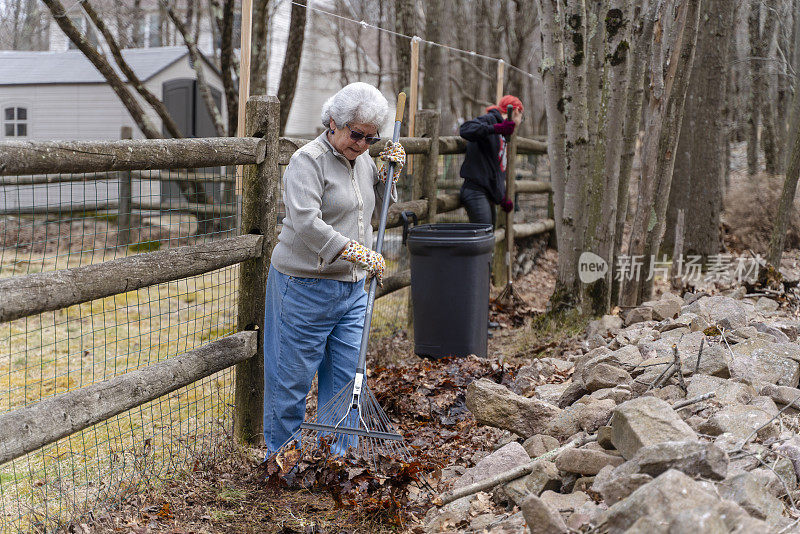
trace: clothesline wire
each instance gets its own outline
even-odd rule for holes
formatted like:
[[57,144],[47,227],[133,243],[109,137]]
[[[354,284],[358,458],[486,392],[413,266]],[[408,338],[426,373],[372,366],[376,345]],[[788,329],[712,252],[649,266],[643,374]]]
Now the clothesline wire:
[[506,62],[501,58],[497,58],[466,50],[423,39],[417,36],[411,36],[368,23],[363,20],[360,21],[318,8],[310,6],[291,0],[291,4],[295,5],[336,18],[360,25],[365,28],[370,28],[398,37],[404,38],[410,40],[417,40],[427,45],[440,47],[451,51],[465,54],[474,57],[496,62],[503,62],[507,67],[531,78],[535,77],[533,74],[511,64]]

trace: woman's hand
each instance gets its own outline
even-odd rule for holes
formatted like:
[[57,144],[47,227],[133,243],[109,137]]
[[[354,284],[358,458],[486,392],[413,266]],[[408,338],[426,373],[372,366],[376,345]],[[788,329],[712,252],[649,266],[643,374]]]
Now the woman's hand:
[[508,136],[512,135],[515,129],[516,123],[512,120],[507,119],[502,122],[494,124],[493,127],[495,133],[501,135]]
[[379,158],[383,161],[378,174],[380,181],[385,185],[390,161],[394,163],[393,178],[393,184],[396,184],[403,169],[406,157],[404,149],[400,143],[394,143],[387,141],[386,145],[379,155]]
[[514,205],[513,202],[506,197],[505,197],[501,200],[500,205],[504,212],[508,213],[512,211],[514,209]]
[[382,288],[382,279],[386,266],[385,261],[382,255],[366,247],[355,241],[351,240],[340,253],[340,257],[345,260],[360,266],[366,270],[369,277],[376,276],[378,283]]

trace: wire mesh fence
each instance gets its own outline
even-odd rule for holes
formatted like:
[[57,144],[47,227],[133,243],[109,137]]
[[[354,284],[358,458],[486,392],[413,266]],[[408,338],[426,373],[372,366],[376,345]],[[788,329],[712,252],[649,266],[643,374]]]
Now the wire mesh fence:
[[[99,263],[143,252],[211,241],[236,234],[236,200],[232,193],[233,169],[212,168],[192,171],[151,171],[0,177],[0,278],[52,271]],[[0,324],[0,414],[170,358],[232,333],[235,325],[238,265],[211,272]],[[230,436],[234,370],[228,369],[0,466],[0,531],[51,531],[53,527],[89,512],[99,504],[114,503],[185,468],[195,456],[213,453],[216,444]],[[188,203],[203,196],[206,203]],[[193,198],[179,192],[191,191]]]
[[[209,167],[196,169],[0,176],[0,279],[98,264],[142,253],[208,243],[240,234],[238,214],[243,200],[235,195],[235,167]],[[149,286],[0,324],[0,415],[164,361],[235,333],[239,300],[239,266],[235,264],[195,276]],[[229,368],[0,465],[0,530],[50,532],[57,526],[151,488],[200,460],[207,461],[233,438],[234,370]],[[376,299],[372,327],[373,337],[387,336],[408,325],[409,290],[408,286]],[[410,269],[408,253],[402,242],[403,228],[388,228],[385,238],[386,278]],[[439,158],[439,193],[457,193],[462,179],[457,175],[464,155],[444,155]],[[524,212],[523,220],[546,217],[547,199],[539,194]],[[463,208],[436,216],[438,221],[467,221]],[[411,200],[410,187],[399,187],[399,202]],[[277,211],[278,233],[284,210],[280,202]],[[532,177],[538,173],[535,160],[528,168]]]

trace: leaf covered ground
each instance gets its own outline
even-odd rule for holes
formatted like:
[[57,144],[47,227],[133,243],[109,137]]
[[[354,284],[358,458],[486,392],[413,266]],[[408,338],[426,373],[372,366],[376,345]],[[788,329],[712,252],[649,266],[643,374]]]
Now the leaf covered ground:
[[[541,321],[536,312],[543,311],[554,284],[555,254],[549,250],[537,261],[537,268],[514,285],[527,304],[514,307],[492,306],[491,318],[500,324],[490,341],[488,358],[467,357],[436,360],[422,359],[413,354],[413,342],[404,331],[371,342],[369,387],[412,451],[412,460],[404,463],[383,457],[375,467],[354,459],[333,458],[323,448],[303,457],[293,457],[291,466],[263,463],[263,451],[233,446],[197,460],[191,471],[146,493],[135,493],[110,511],[70,526],[71,532],[135,532],[202,533],[209,532],[308,533],[413,532],[418,530],[433,497],[445,488],[439,484],[444,469],[468,468],[493,449],[501,435],[499,430],[477,425],[465,404],[466,385],[482,376],[507,385],[514,379],[516,371],[532,358],[576,349],[572,334],[582,329],[582,322],[558,326]],[[299,482],[289,487],[280,476],[296,465]]]

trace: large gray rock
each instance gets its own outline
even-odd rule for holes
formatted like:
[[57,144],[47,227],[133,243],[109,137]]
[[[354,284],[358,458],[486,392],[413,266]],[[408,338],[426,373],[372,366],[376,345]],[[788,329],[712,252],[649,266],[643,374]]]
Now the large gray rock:
[[749,385],[717,377],[699,374],[687,380],[687,398],[692,398],[712,392],[716,394],[713,401],[724,405],[743,404],[749,403],[757,394],[755,389]]
[[782,503],[768,492],[751,473],[745,472],[727,479],[719,483],[718,490],[722,497],[734,501],[745,509],[751,516],[772,523],[776,521],[781,517],[783,509]]
[[481,460],[473,467],[469,469],[453,483],[453,489],[458,489],[501,473],[518,466],[530,463],[530,457],[522,446],[516,442],[512,442],[485,457]]
[[552,491],[546,491],[542,493],[541,497],[543,501],[555,509],[560,511],[575,510],[592,499],[584,492],[577,491],[567,494],[559,493]]
[[638,323],[653,321],[653,310],[649,307],[641,306],[636,308],[631,309],[625,313],[624,320],[625,325],[628,326]]
[[572,406],[576,411],[577,422],[581,429],[590,434],[596,432],[598,428],[607,424],[616,405],[615,401],[611,399],[599,400],[587,396],[582,399]]
[[719,480],[724,479],[727,475],[729,459],[727,453],[712,443],[696,441],[670,441],[656,444],[641,448],[630,461],[638,465],[638,472],[655,477],[670,469],[676,469],[688,475]]
[[794,468],[796,477],[800,480],[800,437],[796,436],[793,436],[786,442],[776,447],[776,451],[791,462]]
[[614,504],[599,517],[600,531],[616,534],[625,532],[641,518],[647,518],[657,527],[649,533],[666,532],[662,525],[668,525],[678,515],[692,509],[712,511],[720,502],[719,498],[706,490],[692,478],[676,470],[669,470],[650,482],[640,487],[623,500]]
[[770,313],[776,311],[779,307],[779,303],[772,299],[765,297],[760,297],[756,303],[755,307],[758,312],[763,313]]
[[562,471],[584,475],[596,475],[604,467],[608,465],[617,466],[624,462],[622,457],[605,452],[596,450],[571,448],[564,451],[556,458],[555,464],[558,469]]
[[732,405],[724,408],[709,418],[707,422],[699,426],[702,432],[712,436],[717,436],[727,433],[740,440],[748,437],[753,432],[758,429],[757,437],[761,439],[777,436],[779,429],[775,421],[770,422],[773,416],[756,406]]
[[668,534],[685,534],[689,533],[700,534],[728,534],[729,530],[720,516],[715,514],[709,514],[707,510],[692,509],[686,511],[678,512],[672,519],[669,525]]
[[540,496],[545,490],[558,490],[561,486],[561,480],[558,469],[554,463],[546,460],[539,460],[535,465],[531,473],[508,483],[502,487],[502,495],[499,495],[500,500],[509,500],[519,505],[530,495]]
[[482,378],[471,383],[467,388],[466,399],[467,408],[473,413],[477,422],[510,431],[526,438],[535,434],[546,434],[553,419],[557,417],[561,412],[559,408],[541,400],[523,397],[514,393],[504,386],[487,379]]
[[782,407],[794,403],[794,405],[786,411],[796,410],[800,410],[800,389],[786,386],[780,386],[772,384],[766,384],[761,389],[760,394],[770,397],[774,402]]
[[787,343],[792,341],[787,334],[780,329],[775,327],[776,326],[766,324],[762,322],[757,322],[752,324],[752,325],[758,332],[765,333],[772,336],[774,342],[779,343]]
[[566,381],[561,383],[551,383],[538,385],[533,389],[534,397],[555,406],[563,394],[570,385]]
[[601,495],[608,507],[626,498],[637,489],[653,480],[653,476],[637,473],[628,473],[615,476],[611,474],[607,476],[602,477],[598,475],[593,483],[592,490]]
[[600,319],[594,320],[590,322],[586,329],[587,337],[590,337],[595,335],[606,336],[615,334],[622,328],[623,324],[622,317],[611,315],[603,315]]
[[760,382],[792,387],[797,387],[800,380],[800,349],[797,345],[790,343],[772,343],[762,339],[750,339],[732,346],[733,358],[729,365],[732,378],[745,380],[751,383],[756,383]]
[[536,458],[545,454],[546,453],[559,447],[559,441],[553,437],[541,434],[537,434],[526,439],[522,445],[531,458]]
[[661,300],[644,302],[643,305],[652,309],[652,318],[657,321],[661,321],[667,319],[671,319],[678,316],[680,314],[683,300],[666,298]]
[[620,365],[627,369],[637,365],[643,361],[642,355],[639,349],[636,345],[626,345],[612,352],[613,356]]
[[669,441],[696,440],[698,436],[665,401],[652,397],[640,397],[623,403],[614,410],[611,423],[612,429],[612,441],[617,450],[627,459],[632,458],[641,447]]
[[564,534],[568,532],[567,527],[558,511],[546,503],[539,497],[532,495],[524,501],[520,507],[531,534]]
[[683,308],[683,312],[691,312],[707,319],[710,324],[717,325],[727,330],[731,330],[746,326],[747,320],[747,314],[746,309],[741,302],[725,296],[705,296],[688,305]]
[[618,366],[605,363],[600,363],[592,367],[588,373],[584,375],[584,383],[587,390],[594,391],[601,389],[614,387],[621,384],[627,384],[631,382],[631,377],[625,370]]

